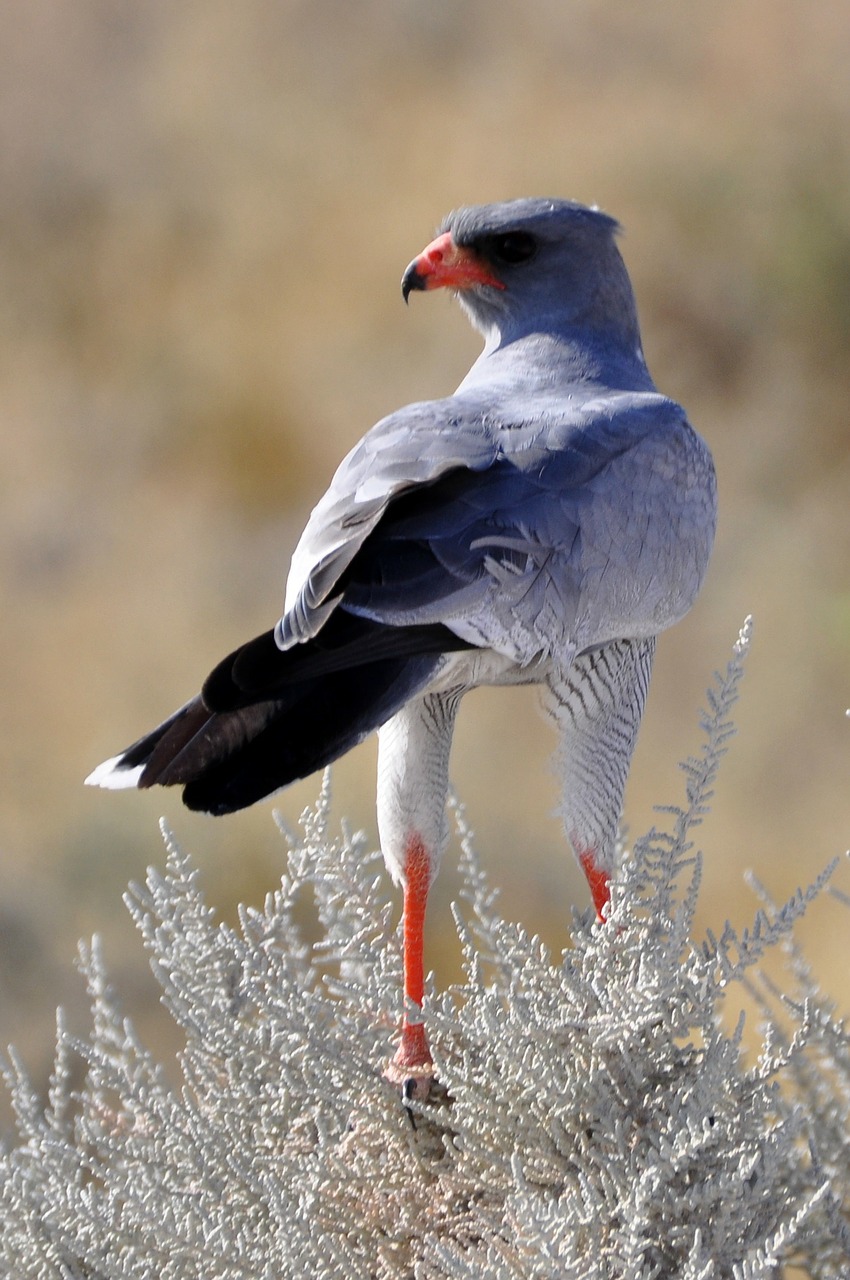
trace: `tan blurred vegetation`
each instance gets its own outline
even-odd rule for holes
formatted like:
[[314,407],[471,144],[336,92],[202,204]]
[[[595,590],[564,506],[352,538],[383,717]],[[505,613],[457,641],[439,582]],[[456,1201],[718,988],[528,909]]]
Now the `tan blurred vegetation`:
[[[677,761],[698,746],[697,710],[747,611],[756,614],[756,638],[733,752],[704,835],[707,857],[701,920],[713,926],[751,913],[741,874],[748,865],[781,897],[849,843],[850,673],[850,142],[850,14],[841,0],[718,0],[703,6],[672,0],[360,0],[259,0],[174,4],[161,0],[7,0],[0,21],[0,372],[3,409],[0,525],[1,655],[5,676],[0,745],[0,1044],[14,1039],[38,1073],[47,1060],[55,1003],[81,1004],[69,962],[78,935],[100,929],[117,982],[147,1032],[153,991],[119,895],[161,853],[155,822],[161,811],[207,869],[211,898],[229,913],[238,899],[256,901],[280,874],[280,852],[268,805],[220,823],[186,814],[175,793],[110,795],[82,788],[84,774],[190,696],[214,660],[277,617],[290,549],[337,460],[374,420],[403,402],[449,392],[479,349],[462,316],[441,296],[400,304],[399,274],[451,206],[523,194],[559,194],[601,204],[625,223],[623,249],[637,288],[648,360],[660,387],[683,402],[717,454],[721,502],[720,536],[708,584],[690,619],[664,638],[627,800],[632,831],[653,821],[652,805],[681,798]],[[588,901],[555,819],[548,732],[527,691],[475,693],[462,713],[452,772],[507,910],[558,946],[572,904]],[[367,744],[336,769],[337,810],[373,831],[374,745]],[[458,950],[447,934],[454,859],[450,853],[434,899],[430,957],[442,982],[452,978]],[[846,981],[847,939],[832,939],[827,905],[810,928],[809,952],[838,988]],[[290,821],[317,789],[312,781],[279,798]]]

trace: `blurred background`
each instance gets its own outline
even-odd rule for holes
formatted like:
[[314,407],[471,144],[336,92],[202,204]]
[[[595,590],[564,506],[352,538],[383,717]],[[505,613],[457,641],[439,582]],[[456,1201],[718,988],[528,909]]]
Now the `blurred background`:
[[[560,195],[600,204],[624,223],[622,248],[637,290],[648,362],[661,388],[684,404],[716,454],[721,509],[718,544],[705,590],[689,618],[664,637],[628,792],[626,822],[636,835],[657,819],[652,806],[683,799],[678,761],[701,746],[697,716],[714,669],[724,666],[745,614],[756,615],[755,641],[729,759],[701,837],[706,857],[699,927],[746,924],[754,905],[741,877],[748,866],[782,899],[850,844],[850,429],[850,14],[841,0],[716,0],[709,6],[670,0],[358,0],[213,0],[175,5],[168,0],[6,0],[0,20],[0,662],[0,1044],[15,1042],[40,1083],[48,1069],[58,1002],[83,1026],[85,1002],[72,962],[78,937],[100,931],[114,982],[149,1043],[169,1032],[121,893],[164,858],[156,823],[162,813],[201,866],[210,900],[228,921],[239,899],[256,904],[281,875],[282,847],[268,804],[221,822],[187,814],[174,792],[109,794],[82,787],[86,773],[184,701],[223,653],[276,620],[293,543],[338,460],[374,420],[406,401],[449,393],[478,352],[478,340],[447,296],[399,298],[400,273],[450,207],[527,194]],[[558,948],[565,943],[571,905],[589,900],[556,821],[550,737],[529,690],[474,693],[461,714],[452,773],[506,912]],[[847,919],[828,901],[815,908],[803,932],[810,959],[839,996],[847,985]],[[374,834],[374,741],[335,768],[335,811]],[[458,890],[453,847],[435,890],[427,956],[443,983],[456,977],[458,957],[447,906]],[[290,823],[319,790],[315,778],[275,800]]]

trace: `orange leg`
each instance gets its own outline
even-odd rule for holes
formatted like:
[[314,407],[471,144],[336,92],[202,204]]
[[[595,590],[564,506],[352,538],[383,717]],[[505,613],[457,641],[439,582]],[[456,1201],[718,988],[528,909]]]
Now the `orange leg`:
[[610,875],[596,864],[593,850],[586,849],[578,852],[578,860],[587,878],[593,902],[596,909],[598,922],[603,923],[606,917],[606,909],[610,901]]
[[[424,992],[424,922],[431,877],[431,863],[420,837],[413,835],[408,840],[405,852],[404,872],[403,941],[404,993],[408,1004],[412,1003],[421,1008]],[[434,1072],[424,1026],[421,1021],[412,1021],[407,1007],[403,1016],[400,1045],[387,1071],[388,1079],[404,1086],[412,1097],[427,1097]]]

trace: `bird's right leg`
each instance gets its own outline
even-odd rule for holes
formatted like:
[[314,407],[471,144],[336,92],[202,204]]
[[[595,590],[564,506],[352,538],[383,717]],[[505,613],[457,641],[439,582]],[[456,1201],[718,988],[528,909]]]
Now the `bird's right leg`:
[[382,851],[392,878],[402,886],[404,896],[403,919],[404,1010],[399,1047],[385,1074],[411,1096],[426,1097],[435,1073],[420,1012],[424,994],[424,927],[428,893],[449,835],[446,808],[449,753],[459,697],[457,690],[449,693],[431,693],[410,702],[379,730],[378,791],[378,822]]
[[552,670],[545,683],[544,704],[547,713],[557,726],[561,741],[559,765],[563,781],[561,812],[570,842],[588,881],[598,920],[604,920],[610,896],[610,881],[615,869],[614,852],[626,781],[647,694],[655,647],[655,638],[616,641],[579,656],[567,670]]

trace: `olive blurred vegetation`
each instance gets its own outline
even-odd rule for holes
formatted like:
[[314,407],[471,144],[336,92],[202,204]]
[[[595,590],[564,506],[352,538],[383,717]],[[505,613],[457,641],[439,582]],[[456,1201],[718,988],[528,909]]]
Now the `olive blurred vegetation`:
[[[251,0],[172,4],[165,0],[6,0],[0,20],[0,371],[3,411],[0,523],[1,657],[5,675],[0,736],[0,1044],[13,1040],[43,1080],[59,1001],[79,1011],[83,997],[70,963],[78,935],[101,931],[110,970],[145,1035],[158,1032],[154,986],[119,898],[127,883],[164,858],[155,823],[160,812],[206,869],[209,897],[231,916],[236,900],[259,901],[283,867],[270,804],[221,822],[186,814],[175,793],[113,795],[82,788],[85,774],[185,700],[223,653],[276,620],[291,548],[338,460],[373,421],[404,402],[450,392],[480,345],[448,297],[415,297],[406,313],[397,289],[402,270],[451,206],[526,194],[556,194],[598,203],[624,222],[623,250],[637,289],[648,361],[661,388],[683,402],[717,455],[721,508],[719,538],[706,589],[689,619],[663,639],[627,799],[627,822],[636,835],[654,821],[653,806],[682,798],[676,762],[695,749],[702,693],[750,611],[757,623],[736,741],[704,837],[707,856],[700,920],[714,927],[752,915],[741,873],[752,866],[777,899],[812,877],[849,840],[850,666],[850,15],[841,0],[717,0],[707,5],[625,0]],[[491,878],[504,886],[503,911],[560,945],[571,905],[588,899],[556,821],[550,735],[527,690],[474,693],[461,716],[452,769]],[[335,768],[336,810],[373,832],[374,742]],[[428,955],[442,983],[454,978],[458,958],[446,908],[457,887],[451,850],[434,896]],[[846,979],[847,947],[816,912],[807,954],[838,991]],[[277,799],[290,822],[318,790],[313,779]]]

